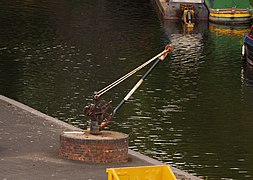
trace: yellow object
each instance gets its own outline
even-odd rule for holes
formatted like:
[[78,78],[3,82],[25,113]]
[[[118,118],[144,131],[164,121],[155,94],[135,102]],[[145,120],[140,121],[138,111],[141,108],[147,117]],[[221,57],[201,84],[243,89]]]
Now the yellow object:
[[231,18],[236,17],[234,18],[240,17],[238,18],[245,17],[251,17],[251,14],[249,13],[223,13],[225,14],[219,13],[210,13],[210,16],[215,17],[224,17]]
[[135,167],[115,168],[107,168],[106,171],[108,174],[108,180],[176,180],[176,178],[171,169],[169,166],[163,165],[165,166],[143,166]]
[[186,27],[191,28],[195,27],[194,26],[194,23],[191,21],[194,19],[188,20],[187,17],[189,12],[192,19],[194,16],[194,11],[192,10],[184,10],[183,15],[183,22],[185,23]]

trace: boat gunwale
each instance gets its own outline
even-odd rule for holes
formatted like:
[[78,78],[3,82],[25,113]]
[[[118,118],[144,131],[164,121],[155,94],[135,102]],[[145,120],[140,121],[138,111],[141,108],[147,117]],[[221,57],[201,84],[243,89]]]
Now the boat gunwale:
[[230,13],[219,13],[221,14],[217,13],[211,13],[210,12],[209,17],[224,18],[248,18],[252,19],[252,15],[247,13],[243,13],[245,14],[242,13],[241,14],[239,13],[232,13],[234,14]]
[[225,14],[252,14],[246,9],[241,9],[231,8],[228,8],[224,9],[212,9],[208,10],[211,12],[209,13]]

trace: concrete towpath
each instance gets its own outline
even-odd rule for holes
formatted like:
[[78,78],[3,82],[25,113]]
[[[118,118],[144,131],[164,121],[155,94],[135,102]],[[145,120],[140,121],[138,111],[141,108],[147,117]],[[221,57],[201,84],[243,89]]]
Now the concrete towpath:
[[[62,180],[66,179],[77,180],[81,179],[88,180],[106,180],[107,178],[106,168],[113,167],[113,168],[120,167],[146,166],[153,165],[165,165],[160,162],[136,152],[129,150],[129,161],[125,163],[111,164],[96,164],[63,159],[58,155],[59,143],[59,137],[64,131],[79,130],[79,129],[75,127],[54,118],[46,115],[27,106],[4,96],[0,95],[0,180],[51,180]],[[187,179],[195,180],[200,179],[173,167],[172,169],[178,179]]]

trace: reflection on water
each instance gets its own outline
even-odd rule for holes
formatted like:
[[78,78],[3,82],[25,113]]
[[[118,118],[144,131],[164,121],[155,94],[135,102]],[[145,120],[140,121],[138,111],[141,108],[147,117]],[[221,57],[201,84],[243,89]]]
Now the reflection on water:
[[253,87],[253,67],[246,62],[243,62],[242,69],[242,85],[248,87]]
[[[195,174],[205,176],[209,179],[252,179],[253,173],[253,154],[251,150],[253,145],[251,141],[253,137],[252,110],[253,95],[251,85],[251,70],[241,66],[240,52],[241,48],[240,42],[242,38],[238,33],[229,33],[235,29],[228,28],[220,33],[221,26],[214,29],[206,22],[198,22],[193,29],[186,29],[181,22],[166,21],[161,22],[158,18],[152,3],[145,0],[133,1],[73,1],[69,2],[61,1],[26,1],[15,0],[2,3],[0,7],[0,93],[22,102],[43,112],[79,127],[86,128],[86,118],[83,114],[83,108],[94,91],[99,90],[157,54],[163,49],[166,42],[171,41],[175,49],[169,58],[160,63],[129,101],[118,112],[109,129],[130,134],[130,148],[167,163]],[[145,71],[144,69],[136,76],[107,93],[104,98],[113,100],[113,106],[117,105]]]
[[210,31],[219,35],[230,36],[232,37],[235,36],[243,37],[243,34],[247,32],[248,32],[248,31],[250,27],[250,25],[248,24],[236,26],[235,25],[231,26],[227,25],[219,25],[211,23],[209,23],[209,29]]
[[[206,22],[202,23],[201,22],[195,25],[194,29],[187,29],[184,25],[179,22],[168,21],[164,21],[164,26],[165,32],[172,43],[175,47],[175,48],[173,52],[173,64],[178,63],[186,69],[192,69],[197,68],[197,64],[202,62],[201,61],[201,56],[203,49],[203,34],[207,27],[207,23]],[[180,26],[176,29],[170,27],[177,27],[178,23],[179,25]]]

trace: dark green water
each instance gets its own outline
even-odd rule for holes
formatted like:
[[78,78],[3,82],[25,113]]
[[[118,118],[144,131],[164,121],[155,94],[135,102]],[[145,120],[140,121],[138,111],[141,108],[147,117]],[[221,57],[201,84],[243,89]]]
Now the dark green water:
[[[0,94],[12,98],[52,116],[82,128],[86,128],[86,118],[83,113],[83,109],[93,92],[99,90],[154,56],[163,50],[165,44],[171,40],[175,48],[171,56],[159,64],[141,87],[133,96],[119,111],[109,129],[130,134],[130,148],[191,173],[211,179],[253,179],[253,111],[253,69],[240,62],[240,49],[243,31],[216,28],[206,22],[198,23],[192,31],[185,29],[180,22],[164,22],[159,19],[153,3],[149,0],[129,1],[101,1],[97,0],[51,1],[46,0],[34,1],[14,0],[0,2]],[[103,98],[112,100],[115,107],[137,81],[144,70],[106,94]]]

